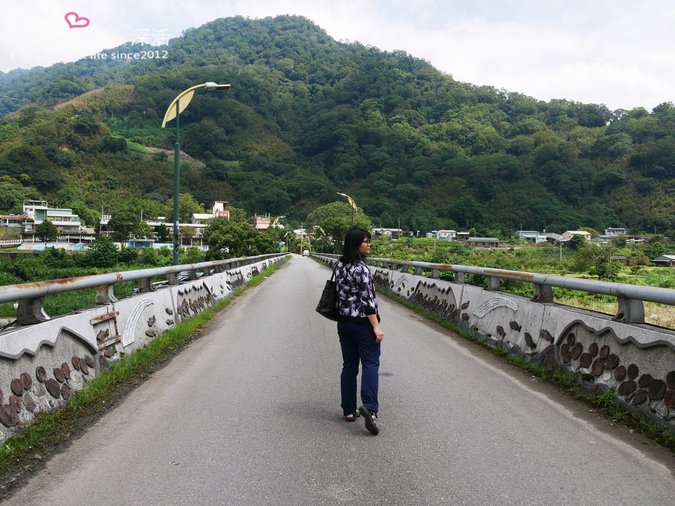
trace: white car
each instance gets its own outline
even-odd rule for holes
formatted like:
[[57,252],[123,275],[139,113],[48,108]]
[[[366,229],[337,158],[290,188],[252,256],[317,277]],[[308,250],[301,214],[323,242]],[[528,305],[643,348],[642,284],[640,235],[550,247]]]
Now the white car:
[[305,249],[304,251],[303,249],[302,255],[305,256],[309,256],[309,250]]

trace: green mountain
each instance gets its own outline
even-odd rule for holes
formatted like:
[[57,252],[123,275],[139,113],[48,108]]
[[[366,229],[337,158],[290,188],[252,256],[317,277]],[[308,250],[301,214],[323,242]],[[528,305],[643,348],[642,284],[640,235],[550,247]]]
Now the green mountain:
[[[37,197],[78,210],[90,224],[102,211],[113,212],[122,205],[144,209],[145,217],[168,212],[172,188],[172,157],[145,148],[173,148],[174,124],[160,128],[165,109],[179,92],[197,83],[212,81],[232,83],[229,92],[198,92],[181,117],[181,149],[198,162],[183,161],[181,189],[208,207],[213,200],[226,200],[249,212],[281,214],[298,223],[315,207],[339,199],[335,191],[348,192],[377,225],[418,229],[477,227],[478,231],[508,233],[519,227],[557,231],[584,226],[600,229],[611,226],[675,235],[675,109],[672,103],[663,103],[650,112],[643,109],[609,111],[605,106],[560,100],[544,102],[520,94],[459,82],[409,54],[338,42],[306,18],[285,16],[255,20],[238,17],[218,20],[187,32],[162,48],[128,45],[104,51],[109,57],[0,74],[0,211],[16,210],[22,198]],[[141,60],[112,58],[113,54],[144,52],[161,57]]]

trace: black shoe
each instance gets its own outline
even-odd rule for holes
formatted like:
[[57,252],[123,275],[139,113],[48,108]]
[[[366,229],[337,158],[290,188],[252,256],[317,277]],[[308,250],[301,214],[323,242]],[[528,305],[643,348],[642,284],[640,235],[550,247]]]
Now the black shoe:
[[379,434],[379,429],[377,425],[377,414],[370,411],[369,409],[362,405],[357,409],[364,418],[366,428],[371,434],[375,435]]
[[345,421],[350,422],[354,422],[357,418],[361,416],[359,412],[358,411],[356,412],[348,415],[344,415],[344,417]]

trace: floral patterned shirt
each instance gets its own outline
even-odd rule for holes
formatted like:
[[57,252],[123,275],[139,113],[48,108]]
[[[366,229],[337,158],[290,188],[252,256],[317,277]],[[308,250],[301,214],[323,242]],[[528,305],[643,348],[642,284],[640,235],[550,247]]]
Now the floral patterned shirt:
[[354,264],[350,263],[343,264],[339,259],[335,267],[336,285],[338,300],[338,312],[341,318],[350,319],[367,319],[368,315],[375,314],[379,316],[378,306],[374,286],[373,277],[364,261],[360,261]]

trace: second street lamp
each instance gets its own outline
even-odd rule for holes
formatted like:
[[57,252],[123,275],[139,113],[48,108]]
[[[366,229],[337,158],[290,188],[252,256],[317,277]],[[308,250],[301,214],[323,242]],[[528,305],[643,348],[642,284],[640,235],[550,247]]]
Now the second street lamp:
[[205,89],[209,91],[218,90],[228,90],[232,86],[229,84],[218,84],[214,82],[207,82],[190,87],[179,94],[171,103],[167,109],[161,127],[164,128],[168,122],[175,118],[176,120],[176,140],[174,148],[174,198],[173,221],[173,265],[179,264],[180,237],[179,228],[179,202],[180,180],[180,145],[179,122],[179,115],[189,104],[196,90],[201,89]]
[[351,220],[351,224],[353,227],[354,223],[354,214],[357,209],[356,203],[355,202],[352,198],[352,197],[344,193],[339,192],[335,192],[339,195],[346,197],[348,201],[352,208]]

